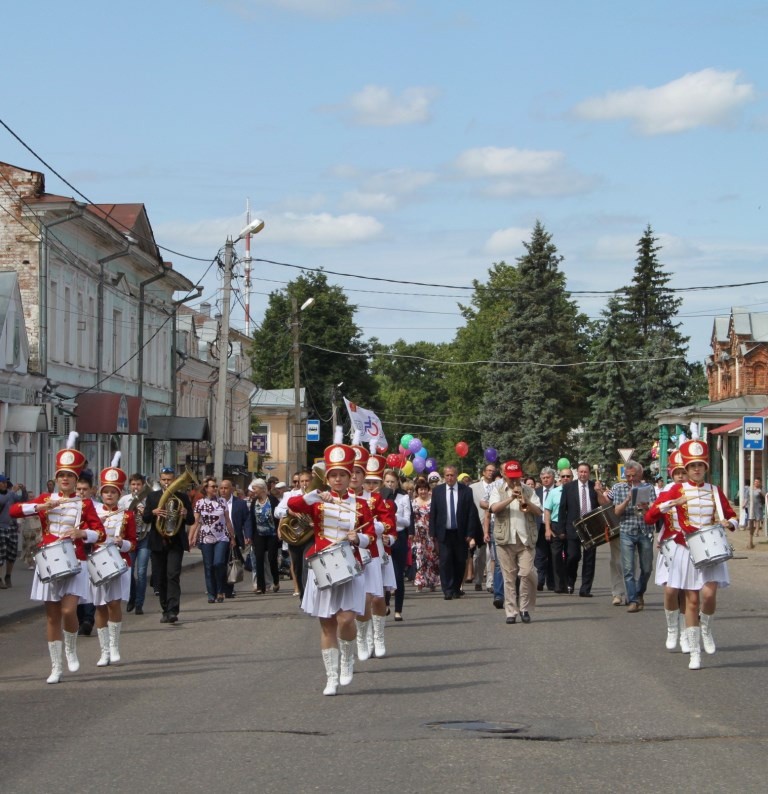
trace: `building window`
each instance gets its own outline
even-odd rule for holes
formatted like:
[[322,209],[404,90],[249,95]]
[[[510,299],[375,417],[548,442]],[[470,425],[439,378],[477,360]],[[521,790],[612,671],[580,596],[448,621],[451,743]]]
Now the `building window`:
[[[122,325],[122,312],[117,310],[113,310],[112,347],[112,362],[111,369],[116,372],[124,362],[122,338],[123,340]],[[122,371],[117,374],[126,375]]]
[[60,336],[57,330],[59,328],[58,317],[58,285],[56,281],[51,280],[49,283],[48,295],[49,299],[48,312],[48,331],[49,349],[48,354],[52,361],[59,361],[59,352],[58,341]]
[[96,369],[96,330],[97,322],[95,305],[95,301],[93,297],[89,297],[88,302],[88,353],[88,366],[92,369]]
[[87,328],[87,324],[84,315],[84,301],[82,293],[78,293],[77,300],[77,316],[76,337],[77,365],[81,367],[85,366],[85,351]]

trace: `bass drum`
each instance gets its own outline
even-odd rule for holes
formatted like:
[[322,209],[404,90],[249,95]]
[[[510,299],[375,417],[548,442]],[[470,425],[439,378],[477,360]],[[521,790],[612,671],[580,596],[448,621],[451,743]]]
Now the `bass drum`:
[[620,535],[620,522],[614,511],[613,505],[605,505],[588,512],[573,524],[584,550],[599,546],[609,542]]

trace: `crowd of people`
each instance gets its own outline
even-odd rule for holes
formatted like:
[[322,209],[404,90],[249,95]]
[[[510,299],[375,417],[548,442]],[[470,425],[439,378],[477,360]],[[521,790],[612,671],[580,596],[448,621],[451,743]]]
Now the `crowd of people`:
[[[735,530],[740,522],[722,490],[706,482],[708,455],[706,443],[694,438],[669,455],[669,484],[645,482],[643,467],[633,459],[626,462],[624,479],[606,488],[588,463],[541,469],[537,477],[526,476],[518,460],[486,464],[476,481],[453,465],[412,480],[387,467],[384,457],[358,443],[345,444],[339,439],[325,450],[323,463],[294,474],[291,483],[255,478],[242,496],[230,480],[205,479],[199,491],[166,466],[154,491],[141,474],[125,475],[117,459],[100,473],[96,488],[83,473],[86,461],[73,444],[58,453],[49,492],[31,499],[23,485],[14,486],[0,475],[0,560],[6,571],[0,582],[8,588],[17,554],[18,521],[35,518],[42,527],[31,598],[44,602],[52,684],[61,680],[64,655],[69,671],[78,670],[77,636],[96,629],[101,652],[97,667],[119,662],[123,607],[143,616],[148,585],[158,598],[161,623],[177,624],[181,607],[182,558],[191,546],[200,548],[207,603],[215,604],[236,596],[232,559],[247,560],[253,593],[279,592],[281,572],[289,576],[302,611],[319,619],[327,696],[352,683],[355,662],[386,656],[386,617],[404,621],[406,582],[413,584],[412,594],[440,591],[446,601],[463,598],[469,588],[488,594],[491,606],[504,611],[505,624],[530,623],[541,591],[591,598],[598,545],[610,546],[611,604],[641,613],[651,576],[664,590],[667,650],[689,653],[689,669],[701,668],[701,649],[711,655],[716,649],[712,628],[718,590],[729,584],[726,530]],[[757,480],[740,496],[749,509],[750,547],[760,526],[766,498]]]

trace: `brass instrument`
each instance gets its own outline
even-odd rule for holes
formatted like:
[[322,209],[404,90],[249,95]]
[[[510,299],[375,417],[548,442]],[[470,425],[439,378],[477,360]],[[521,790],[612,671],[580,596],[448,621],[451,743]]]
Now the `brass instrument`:
[[[305,545],[313,536],[314,530],[312,519],[306,513],[296,515],[287,515],[280,520],[278,527],[279,537],[290,545],[297,546]],[[306,491],[321,490],[325,487],[325,464],[319,461],[312,466],[312,479]]]
[[145,502],[147,496],[152,492],[152,488],[149,483],[145,483],[141,490],[133,497],[127,509],[135,514],[136,518],[137,542],[142,541],[149,531],[150,525],[145,523],[142,519],[136,512],[137,507]]
[[192,471],[187,468],[184,473],[171,482],[160,498],[158,505],[158,509],[166,511],[166,516],[156,516],[156,528],[159,534],[165,537],[172,537],[177,534],[184,522],[184,517],[182,513],[183,504],[180,498],[176,496],[176,492],[187,490],[190,485],[198,486],[199,482]]

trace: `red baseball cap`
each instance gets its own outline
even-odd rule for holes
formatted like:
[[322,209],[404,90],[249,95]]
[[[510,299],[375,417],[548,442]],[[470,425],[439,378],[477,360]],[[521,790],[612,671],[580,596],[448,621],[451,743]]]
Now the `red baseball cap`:
[[514,460],[511,460],[504,463],[501,468],[504,476],[511,479],[514,478],[518,478],[523,476],[523,472],[520,463]]

